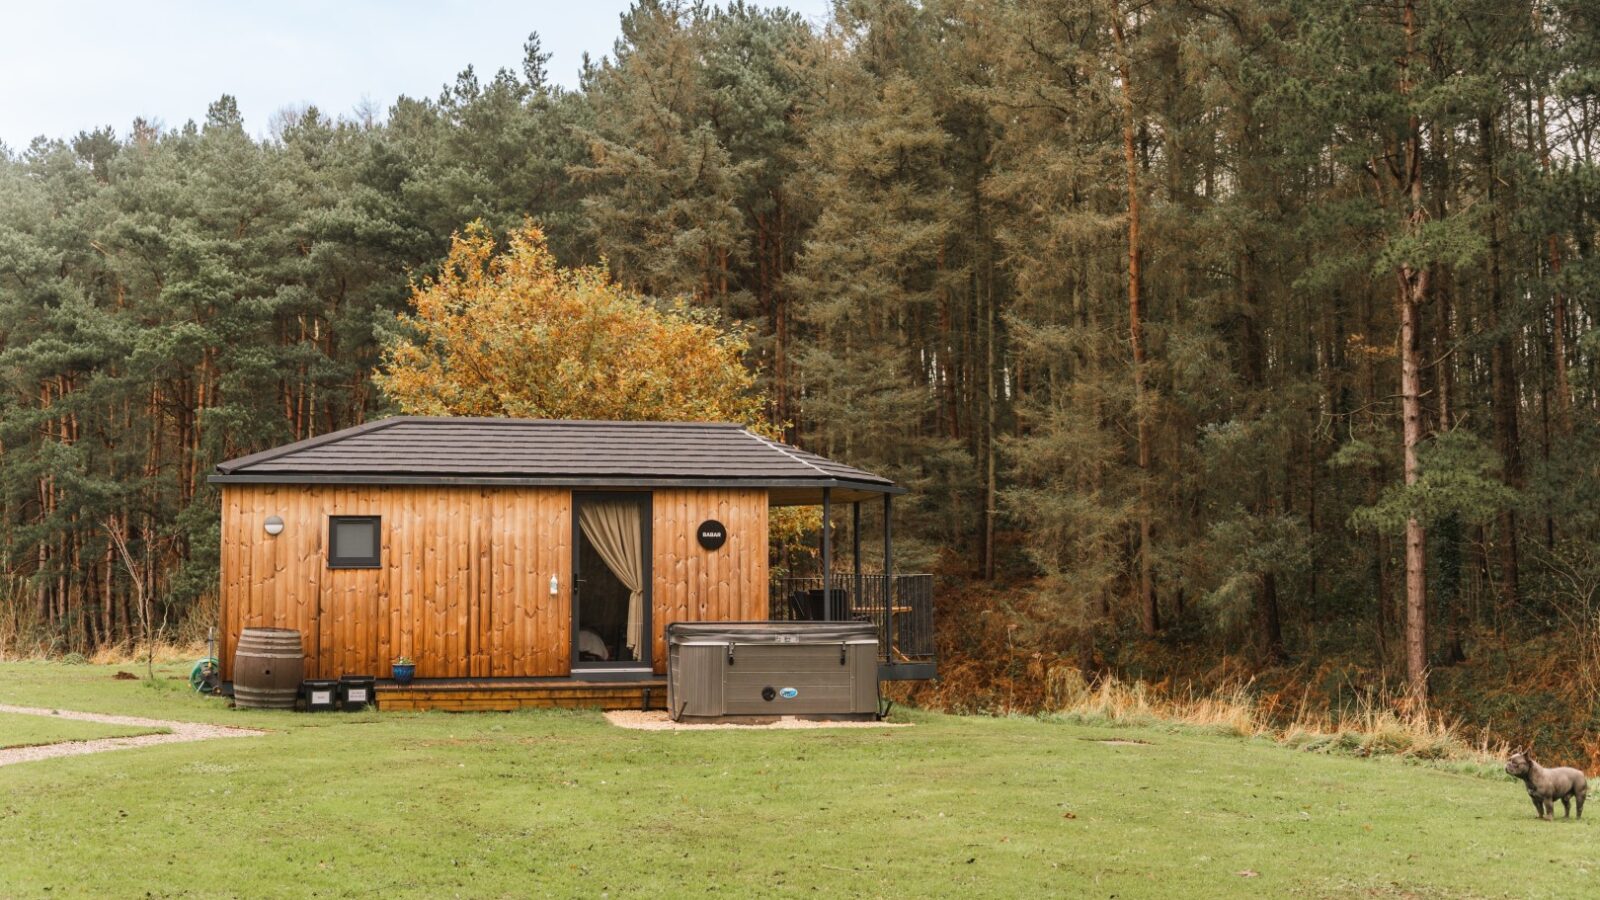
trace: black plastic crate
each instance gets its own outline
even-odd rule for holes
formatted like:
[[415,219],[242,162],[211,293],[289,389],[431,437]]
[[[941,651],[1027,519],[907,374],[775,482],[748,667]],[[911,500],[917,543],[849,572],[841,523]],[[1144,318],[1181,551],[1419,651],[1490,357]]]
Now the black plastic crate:
[[346,675],[339,678],[338,687],[340,707],[344,712],[354,712],[376,706],[375,689],[376,680],[374,676],[358,675]]
[[314,680],[308,679],[301,682],[301,695],[307,712],[319,712],[336,711],[339,707],[339,682],[335,680]]

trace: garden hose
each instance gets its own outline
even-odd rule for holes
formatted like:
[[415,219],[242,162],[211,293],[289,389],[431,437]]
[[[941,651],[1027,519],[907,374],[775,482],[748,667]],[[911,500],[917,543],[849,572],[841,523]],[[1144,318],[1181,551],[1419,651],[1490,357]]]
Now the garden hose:
[[219,661],[214,657],[207,657],[197,661],[194,665],[189,676],[189,682],[196,691],[202,693],[214,693],[219,683]]

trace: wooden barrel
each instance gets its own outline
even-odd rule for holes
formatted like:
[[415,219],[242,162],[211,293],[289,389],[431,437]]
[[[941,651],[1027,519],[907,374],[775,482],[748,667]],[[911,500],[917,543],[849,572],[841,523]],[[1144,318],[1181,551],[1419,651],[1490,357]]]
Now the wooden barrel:
[[293,709],[304,674],[304,657],[300,633],[292,629],[268,628],[248,628],[242,630],[235,653],[233,670],[235,706],[242,708],[264,708]]

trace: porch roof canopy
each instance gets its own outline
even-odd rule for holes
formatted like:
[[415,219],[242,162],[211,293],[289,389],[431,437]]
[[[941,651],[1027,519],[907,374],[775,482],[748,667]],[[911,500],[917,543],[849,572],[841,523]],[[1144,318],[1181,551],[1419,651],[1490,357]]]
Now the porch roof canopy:
[[695,422],[638,422],[399,416],[375,421],[220,463],[209,480],[215,483],[421,484],[433,485],[541,485],[583,487],[766,487],[772,506],[820,504],[827,488],[833,501],[852,501],[905,491],[886,478],[768,439],[735,424]]

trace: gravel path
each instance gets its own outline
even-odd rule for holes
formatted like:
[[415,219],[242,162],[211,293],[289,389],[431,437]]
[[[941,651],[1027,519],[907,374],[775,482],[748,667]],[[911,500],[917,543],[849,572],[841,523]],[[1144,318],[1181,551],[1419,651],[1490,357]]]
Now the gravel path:
[[265,733],[256,730],[206,724],[160,720],[137,717],[106,715],[65,710],[14,706],[0,704],[0,712],[35,715],[119,725],[168,729],[170,733],[60,743],[0,750],[0,766],[56,757],[88,754],[127,748],[215,739],[257,736]]
[[604,714],[606,719],[615,726],[639,730],[685,731],[718,730],[777,730],[831,728],[891,728],[910,727],[911,723],[875,721],[830,720],[795,716],[753,717],[745,721],[709,722],[673,722],[665,711],[611,711]]

